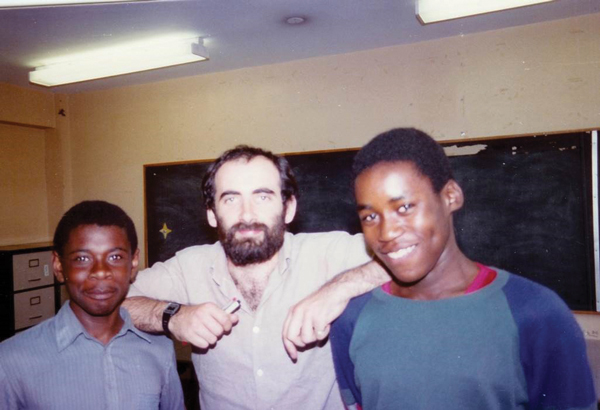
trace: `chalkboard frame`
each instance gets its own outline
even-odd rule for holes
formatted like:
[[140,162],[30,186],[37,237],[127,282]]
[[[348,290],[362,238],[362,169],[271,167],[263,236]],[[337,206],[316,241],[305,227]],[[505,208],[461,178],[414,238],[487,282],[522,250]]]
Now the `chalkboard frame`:
[[[578,179],[577,187],[564,194],[564,204],[558,197],[557,208],[567,207],[576,218],[556,222],[556,229],[578,242],[576,255],[569,247],[569,254],[557,261],[535,255],[536,262],[544,266],[545,272],[523,272],[511,261],[518,260],[527,265],[531,254],[518,248],[506,250],[510,255],[502,255],[500,266],[544,284],[558,292],[573,310],[596,311],[596,268],[594,262],[594,238],[597,233],[592,229],[591,150],[590,133],[585,130],[567,133],[446,141],[441,142],[447,151],[457,174],[456,161],[472,161],[500,178],[506,178],[512,174],[502,171],[502,163],[510,165],[514,158],[525,155],[528,161],[540,161],[542,175],[546,178],[546,172],[555,172],[544,163],[546,156],[563,158],[566,154],[580,168],[575,172],[570,164],[551,178]],[[215,231],[208,226],[200,192],[200,182],[203,174],[213,159],[144,165],[144,187],[146,263],[150,265],[173,255],[177,250],[196,244],[212,243],[217,240]],[[293,232],[311,232],[323,230],[343,229],[352,233],[361,232],[353,200],[351,176],[348,165],[358,148],[350,149],[288,153],[283,154],[293,167],[299,181],[300,191],[297,217],[288,229]],[[457,239],[467,255],[484,263],[495,264],[493,260],[486,260],[484,249],[500,248],[488,239],[496,234],[483,233],[479,236],[465,233],[460,221],[468,216],[475,219],[467,225],[477,225],[493,214],[481,209],[470,208],[469,198],[473,193],[459,175],[454,175],[465,191],[467,199],[465,207],[455,215]],[[576,264],[577,280],[572,278],[573,273],[547,273],[564,259],[568,269]],[[538,208],[516,203],[512,212],[518,215],[520,206],[530,210]],[[504,214],[511,205],[508,199],[505,206],[496,211],[495,216]],[[540,232],[541,237],[557,243],[564,242],[550,237],[548,232]],[[544,194],[535,203],[551,197],[555,189],[548,187],[552,192]],[[488,186],[478,183],[476,196]],[[157,242],[163,247],[161,256],[157,256]],[[563,249],[561,246],[547,249],[548,253]],[[491,192],[486,194],[492,200],[499,197]],[[170,224],[169,220],[179,220],[177,227]],[[579,197],[575,204],[565,198]],[[156,209],[167,210],[160,217]],[[526,235],[518,235],[515,230],[515,240]],[[521,188],[519,196],[528,193]],[[477,175],[472,181],[483,180]],[[328,226],[321,229],[324,220]],[[539,224],[548,225],[543,219]],[[522,248],[528,248],[526,240]],[[509,225],[514,223],[508,218]]]

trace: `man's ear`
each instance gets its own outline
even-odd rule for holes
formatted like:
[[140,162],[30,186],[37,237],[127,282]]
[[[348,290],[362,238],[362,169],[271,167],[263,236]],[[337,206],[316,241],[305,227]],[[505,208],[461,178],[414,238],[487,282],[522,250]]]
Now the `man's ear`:
[[462,190],[459,184],[455,180],[451,179],[446,184],[442,189],[441,194],[443,200],[451,213],[461,209],[464,203],[464,195]]
[[64,283],[66,278],[65,277],[63,271],[63,267],[61,261],[60,262],[60,257],[56,251],[52,251],[52,259],[54,275],[55,277],[60,283]]
[[130,279],[130,283],[134,282],[137,276],[139,263],[139,257],[140,251],[138,247],[134,253],[132,259],[132,266]]
[[297,202],[295,196],[292,195],[287,201],[285,205],[285,218],[284,220],[286,224],[288,224],[292,222],[295,216],[297,208]]
[[211,227],[216,228],[217,226],[217,219],[213,209],[207,209],[207,218],[208,222]]

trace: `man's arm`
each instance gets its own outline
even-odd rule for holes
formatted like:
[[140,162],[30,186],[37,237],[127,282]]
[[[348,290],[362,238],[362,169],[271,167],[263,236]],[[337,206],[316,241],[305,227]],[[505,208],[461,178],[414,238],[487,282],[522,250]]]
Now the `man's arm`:
[[341,273],[328,282],[315,292],[292,307],[289,312],[284,324],[282,335],[284,345],[291,359],[295,361],[298,355],[298,348],[303,348],[307,345],[326,338],[329,333],[330,325],[344,310],[350,299],[368,292],[390,280],[389,273],[376,261],[372,261]]
[[[200,348],[206,348],[216,343],[224,334],[228,334],[239,319],[237,315],[225,313],[222,309],[213,303],[204,303],[197,305],[182,305],[179,311],[169,322],[169,332],[178,340],[189,343]],[[122,305],[127,309],[135,326],[141,330],[153,333],[162,333],[162,314],[168,303],[140,296],[135,296],[126,299]]]

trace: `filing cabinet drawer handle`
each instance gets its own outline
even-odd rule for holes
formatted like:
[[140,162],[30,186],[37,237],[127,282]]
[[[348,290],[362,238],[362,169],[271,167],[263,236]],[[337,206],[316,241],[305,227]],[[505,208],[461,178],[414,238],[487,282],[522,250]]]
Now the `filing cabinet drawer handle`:
[[41,297],[39,296],[35,296],[37,297],[31,297],[30,300],[30,306],[39,305],[41,302]]
[[39,259],[32,259],[28,261],[29,263],[29,267],[31,268],[40,266],[39,265]]
[[34,279],[28,279],[29,282],[36,282],[41,280],[41,278],[38,278]]
[[39,316],[29,317],[29,320],[33,320],[42,318],[43,316],[41,315],[37,315]]

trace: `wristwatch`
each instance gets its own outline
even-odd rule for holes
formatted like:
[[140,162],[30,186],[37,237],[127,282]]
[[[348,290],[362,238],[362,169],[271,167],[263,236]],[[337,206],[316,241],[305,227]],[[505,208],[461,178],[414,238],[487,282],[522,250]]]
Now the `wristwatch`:
[[180,310],[181,306],[181,304],[174,302],[170,302],[164,310],[163,312],[162,319],[162,325],[164,332],[166,335],[170,335],[170,333],[168,327],[169,322],[174,315]]

